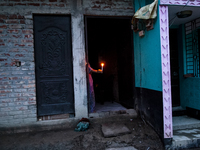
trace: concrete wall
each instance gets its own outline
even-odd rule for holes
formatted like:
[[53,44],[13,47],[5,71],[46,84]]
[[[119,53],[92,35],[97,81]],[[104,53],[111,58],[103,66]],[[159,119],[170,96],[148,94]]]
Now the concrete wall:
[[[41,121],[45,123],[37,122],[37,103],[35,90],[35,70],[34,53],[33,20],[33,14],[71,14],[72,38],[73,63],[75,110],[75,118],[88,117],[87,102],[86,75],[85,68],[85,45],[84,22],[84,15],[93,15],[116,16],[132,16],[133,14],[132,0],[98,0],[100,1],[92,0],[39,0],[35,2],[23,0],[13,0],[11,1],[0,1],[0,127],[11,127],[29,125],[34,125],[51,124],[53,121]],[[16,59],[22,62],[21,67],[16,67],[15,64]]]

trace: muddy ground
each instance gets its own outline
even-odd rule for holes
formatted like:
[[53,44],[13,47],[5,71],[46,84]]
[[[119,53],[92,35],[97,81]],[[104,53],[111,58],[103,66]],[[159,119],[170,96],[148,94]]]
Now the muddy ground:
[[139,150],[164,150],[163,145],[161,141],[158,136],[151,127],[145,124],[141,119],[135,119],[131,122],[130,120],[123,121],[126,126],[132,131],[131,134],[121,135],[116,137],[104,138],[101,129],[101,124],[95,123],[97,124],[91,124],[89,129],[87,131],[79,132],[74,132],[74,128],[58,130],[50,131],[37,132],[27,133],[22,133],[5,135],[0,135],[0,150],[35,150],[39,149],[50,150],[81,150],[85,149],[90,150],[104,150],[107,148],[133,146]]

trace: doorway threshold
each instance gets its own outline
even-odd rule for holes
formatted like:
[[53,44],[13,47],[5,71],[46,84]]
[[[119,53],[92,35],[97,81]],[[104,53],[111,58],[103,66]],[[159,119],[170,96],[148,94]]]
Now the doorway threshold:
[[93,113],[89,113],[89,117],[90,119],[95,118],[93,119],[97,118],[95,119],[104,118],[110,119],[113,120],[111,119],[117,120],[115,119],[121,120],[126,119],[130,119],[131,122],[133,120],[131,119],[137,118],[137,114],[136,110],[132,109],[127,109],[120,104],[115,102],[111,103],[113,102],[104,102],[104,105],[103,105],[96,103],[95,110],[97,111]]
[[96,104],[95,108],[96,112],[103,112],[114,111],[127,110],[127,109],[120,104],[116,102],[104,102],[104,104],[96,103]]

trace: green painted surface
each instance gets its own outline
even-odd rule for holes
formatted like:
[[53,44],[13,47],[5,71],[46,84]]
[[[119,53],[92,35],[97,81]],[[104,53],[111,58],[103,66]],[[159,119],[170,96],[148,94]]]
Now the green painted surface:
[[[158,15],[154,22],[154,29],[149,31],[145,31],[145,36],[140,38],[138,32],[134,33],[134,48],[135,78],[135,86],[149,89],[153,90],[162,91],[162,83],[161,58],[160,37],[159,15],[159,14],[156,15]],[[135,4],[135,10],[138,10],[140,4],[136,3]],[[146,1],[142,0],[140,2],[141,6],[145,6],[145,2]],[[157,13],[159,13],[158,10]]]
[[180,66],[180,96],[181,106],[184,108],[189,107],[200,110],[200,78],[196,77],[194,77],[184,78],[183,75],[186,74],[186,60],[185,55],[186,57],[185,40],[184,27],[182,24],[181,29],[182,27],[182,35],[180,34],[181,37],[183,42],[181,43],[179,51],[179,56],[180,62],[179,60]]

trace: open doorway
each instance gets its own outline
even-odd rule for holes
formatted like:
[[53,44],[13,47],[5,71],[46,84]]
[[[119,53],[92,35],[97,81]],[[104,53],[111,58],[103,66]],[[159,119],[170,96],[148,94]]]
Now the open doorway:
[[[134,74],[133,51],[133,45],[131,25],[131,18],[127,17],[99,17],[85,16],[86,38],[86,50],[87,60],[92,68],[97,69],[101,68],[100,64],[103,62],[105,64],[102,74],[92,74],[94,91],[95,93],[96,111],[110,111],[118,109],[134,108],[134,98],[133,100],[134,92]],[[107,110],[111,108],[113,110]]]
[[[190,7],[188,6],[183,8],[182,6],[169,6],[169,20],[170,24],[169,29],[170,51],[171,77],[172,106],[173,106],[172,110],[173,120],[173,130],[193,128],[194,126],[198,126],[200,122],[200,104],[200,97],[199,93],[200,83],[199,63],[200,61],[199,54],[200,36],[199,31],[200,27],[199,8],[195,7]],[[183,18],[176,16],[177,12],[186,12],[189,10],[193,11],[191,16],[187,16]],[[175,131],[173,135],[178,135]]]

